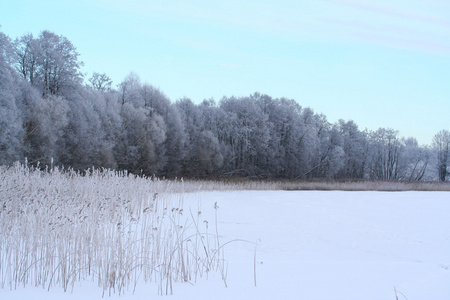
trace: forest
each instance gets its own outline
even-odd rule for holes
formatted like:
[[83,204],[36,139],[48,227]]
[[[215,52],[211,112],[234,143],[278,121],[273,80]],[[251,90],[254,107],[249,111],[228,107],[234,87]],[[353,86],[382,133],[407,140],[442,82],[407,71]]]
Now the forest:
[[437,132],[431,145],[420,145],[414,137],[401,137],[395,129],[360,130],[354,121],[342,120],[332,123],[309,107],[302,107],[295,99],[275,98],[259,93],[243,97],[224,97],[218,101],[207,99],[197,105],[189,98],[178,99],[173,102],[160,90],[140,80],[138,74],[130,73],[116,86],[106,73],[94,73],[89,76],[81,72],[82,63],[76,48],[66,37],[44,30],[36,37],[29,33],[14,39],[0,32],[0,165],[10,165],[17,161],[40,166],[62,166],[79,170],[95,167],[126,171],[133,174],[170,178],[243,177],[248,178],[401,180],[408,181],[447,181],[450,134],[447,129]]

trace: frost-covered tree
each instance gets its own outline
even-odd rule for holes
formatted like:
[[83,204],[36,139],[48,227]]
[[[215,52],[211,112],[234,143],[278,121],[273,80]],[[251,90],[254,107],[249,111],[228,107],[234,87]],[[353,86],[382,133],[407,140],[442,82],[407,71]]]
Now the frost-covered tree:
[[216,136],[212,132],[208,130],[204,130],[200,135],[199,143],[199,150],[198,154],[199,164],[204,175],[212,175],[215,169],[221,167],[223,164],[223,156],[221,152],[221,148],[220,143]]
[[221,130],[224,113],[220,108],[218,108],[213,100],[206,100],[196,106],[189,98],[183,98],[176,102],[176,107],[180,114],[183,125],[185,135],[183,140],[185,153],[183,165],[183,175],[199,177],[224,174],[222,169],[224,158],[224,144],[219,140],[218,135]]
[[15,63],[17,69],[24,79],[28,81],[35,87],[39,89],[44,97],[54,95],[68,97],[73,91],[82,81],[82,75],[80,71],[82,64],[78,59],[79,55],[74,45],[64,36],[59,36],[52,32],[45,30],[36,39],[30,34],[25,35],[14,42],[16,56]]
[[204,127],[204,125],[201,112],[197,105],[194,104],[190,98],[184,98],[177,101],[175,105],[180,116],[183,127],[184,137],[182,147],[183,159],[181,172],[186,176],[202,176],[203,174],[200,163],[200,143],[201,133]]
[[[176,152],[177,143],[173,139],[179,131],[180,122],[176,121],[176,112],[172,110],[170,101],[160,92],[147,84],[142,85],[138,76],[134,73],[130,73],[119,85],[119,90],[117,94],[121,108],[120,115],[122,122],[122,127],[119,140],[115,147],[118,159],[119,168],[123,169],[127,169],[135,173],[143,172],[148,175],[164,175],[164,169],[169,163],[167,149],[169,148],[169,154]],[[168,139],[170,130],[173,130],[173,135]],[[170,157],[171,164],[176,158]],[[170,148],[165,144],[169,142]],[[173,170],[174,174],[178,170]]]
[[122,105],[128,102],[133,104],[136,107],[140,107],[144,106],[144,100],[141,95],[140,91],[142,87],[141,81],[139,77],[135,72],[130,72],[118,86],[118,90],[119,92]]
[[369,134],[369,166],[368,164],[369,172],[369,178],[380,180],[393,180],[402,179],[401,164],[400,158],[404,146],[398,134],[397,130],[381,128]]
[[38,42],[31,33],[22,36],[14,41],[15,62],[15,66],[20,75],[33,86],[35,85],[35,79],[37,79],[39,75],[39,61],[40,51]]
[[281,177],[292,178],[299,177],[306,172],[305,166],[303,162],[306,152],[301,150],[306,147],[305,143],[308,139],[308,134],[309,128],[303,121],[301,106],[293,100],[287,99],[274,99],[267,95],[254,94],[253,96],[261,108],[268,116],[268,122],[272,125],[270,126],[269,157],[269,162],[268,166],[271,177]]
[[68,114],[68,125],[64,128],[63,141],[58,148],[58,154],[62,164],[78,169],[85,169],[93,166],[100,167],[99,151],[104,138],[104,134],[99,116],[94,108],[94,104],[88,93],[84,90],[79,94],[74,96],[66,100],[69,107]]
[[[29,162],[45,164],[52,160],[57,163],[83,170],[92,166],[122,169],[139,174],[175,177],[242,176],[261,178],[367,178],[381,180],[429,180],[431,170],[443,181],[447,180],[450,133],[444,129],[434,136],[432,149],[418,144],[414,138],[402,139],[395,130],[381,128],[374,132],[360,131],[354,122],[341,120],[334,124],[327,121],[326,116],[314,112],[311,108],[302,107],[293,99],[277,99],[258,93],[245,97],[225,97],[217,103],[212,98],[195,105],[188,97],[172,103],[162,91],[147,83],[143,84],[137,74],[129,73],[114,91],[111,87],[112,81],[106,74],[94,73],[86,86],[82,84],[81,63],[75,46],[66,38],[49,31],[43,31],[36,37],[27,33],[13,42],[0,32],[0,164],[9,164],[18,159],[29,158]],[[437,164],[437,172],[428,166]]]
[[433,145],[435,149],[437,157],[437,163],[438,177],[440,181],[446,181],[448,173],[448,168],[450,149],[450,132],[446,130],[441,130],[434,136],[433,141]]
[[230,148],[233,160],[229,167],[228,173],[247,176],[268,177],[268,158],[270,135],[270,123],[268,123],[268,117],[251,97],[241,98],[240,99],[232,97],[230,98],[223,98],[220,102],[220,107],[227,115],[228,127],[221,129],[225,131],[223,135]]
[[162,145],[166,139],[166,127],[163,119],[160,115],[155,113],[151,114],[149,110],[143,107],[136,108],[130,103],[126,103],[121,107],[122,129],[122,137],[116,148],[118,164],[120,169],[125,169],[135,173],[142,173],[148,175],[158,175],[165,165],[166,161],[165,153],[161,151]]
[[162,174],[172,177],[180,176],[185,153],[183,148],[185,135],[183,125],[180,114],[176,106],[158,89],[147,83],[140,88],[140,96],[143,101],[143,106],[149,111],[151,116],[158,115],[163,118],[167,133],[164,142],[160,147],[160,152],[164,154],[166,162],[162,171],[161,169]]
[[117,162],[116,155],[114,151],[116,145],[119,141],[120,134],[122,126],[122,121],[120,114],[121,106],[116,95],[112,92],[102,92],[90,89],[86,91],[86,95],[90,100],[93,111],[98,119],[100,126],[98,134],[102,139],[97,138],[98,142],[96,150],[97,164],[103,167],[114,169],[117,169]]
[[60,154],[66,155],[66,150],[62,138],[64,134],[64,130],[69,123],[68,112],[70,108],[66,100],[61,97],[51,95],[51,96],[44,98],[39,97],[38,93],[30,86],[23,89],[24,99],[27,99],[27,110],[29,110],[29,114],[26,114],[26,135],[24,142],[27,152],[27,156],[30,163],[50,164],[52,160],[56,163],[60,162]]
[[89,77],[90,86],[94,89],[101,92],[107,92],[111,91],[112,85],[112,81],[110,77],[105,73],[102,73],[94,72],[90,79]]
[[9,58],[11,54],[11,41],[6,35],[0,32],[0,164],[10,164],[15,161],[22,158],[22,143],[24,136],[24,131],[22,125],[22,113],[18,102],[17,87],[19,81],[14,71],[9,64]]
[[[222,109],[217,106],[216,102],[212,99],[207,100],[205,99],[198,107],[203,126],[202,125],[203,130],[200,136],[200,147],[199,151],[200,159],[202,163],[201,166],[205,175],[219,175],[223,172],[224,160],[228,149],[223,140],[223,132],[222,128],[226,121],[226,114]],[[203,155],[203,153],[207,153],[207,155]]]
[[368,148],[366,133],[359,130],[357,124],[353,121],[345,121],[341,119],[337,122],[336,126],[342,138],[344,155],[343,160],[343,166],[336,176],[339,178],[351,178],[360,179],[364,177],[368,151],[367,146]]
[[401,156],[401,160],[404,165],[404,169],[403,171],[404,175],[402,179],[410,181],[418,181],[424,179],[428,168],[430,157],[430,151],[428,147],[421,147],[415,138],[412,137],[405,139],[404,144],[405,146]]
[[315,153],[312,160],[313,165],[307,174],[309,177],[324,178],[333,178],[339,170],[344,166],[344,154],[342,137],[339,131],[327,121],[326,117],[322,114],[314,116],[317,139],[314,149]]
[[182,148],[184,134],[181,120],[178,112],[167,97],[160,91],[148,84],[142,84],[137,74],[131,73],[119,84],[118,97],[122,106],[120,114],[122,121],[122,127],[119,143],[115,146],[119,159],[119,167],[134,172],[143,172],[149,175],[164,175],[175,176],[180,175],[182,157],[183,153]]

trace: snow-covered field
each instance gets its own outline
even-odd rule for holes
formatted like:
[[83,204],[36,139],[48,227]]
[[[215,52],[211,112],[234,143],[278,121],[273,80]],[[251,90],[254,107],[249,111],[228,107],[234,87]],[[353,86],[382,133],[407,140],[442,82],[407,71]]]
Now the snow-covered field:
[[[226,288],[220,272],[212,272],[192,283],[175,283],[169,299],[337,299],[353,300],[372,299],[450,300],[450,194],[446,192],[350,192],[328,191],[241,191],[237,192],[209,192],[191,193],[184,196],[184,211],[197,210],[201,202],[201,220],[208,220],[211,230],[215,230],[215,203],[217,203],[217,222],[221,245],[232,240],[246,240],[232,242],[224,246],[227,269]],[[49,290],[29,285],[11,290],[6,287],[0,290],[0,299],[102,299],[102,289],[92,281],[75,282],[73,291],[64,292],[61,287],[54,286]],[[159,297],[157,283],[137,283],[135,293],[132,287],[121,295],[113,294],[110,299],[150,299]]]

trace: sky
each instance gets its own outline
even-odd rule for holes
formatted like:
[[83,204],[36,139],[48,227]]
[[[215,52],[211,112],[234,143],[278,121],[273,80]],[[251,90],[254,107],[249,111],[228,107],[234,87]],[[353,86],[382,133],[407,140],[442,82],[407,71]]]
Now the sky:
[[157,87],[173,101],[186,97],[197,103],[213,97],[217,102],[224,96],[242,97],[258,92],[277,98],[286,97],[327,116],[331,123],[340,119],[356,121],[360,129],[376,130],[381,127],[397,129],[402,137],[414,137],[422,144],[430,144],[434,135],[442,129],[450,130],[450,1],[446,0],[307,0],[232,0],[224,1],[190,0],[130,0],[126,1],[112,0],[0,0],[0,30],[13,39],[29,32],[36,36],[44,29],[66,37],[75,45],[84,64],[82,70],[88,79],[94,72],[106,73],[117,86],[130,72],[136,73],[142,81]]

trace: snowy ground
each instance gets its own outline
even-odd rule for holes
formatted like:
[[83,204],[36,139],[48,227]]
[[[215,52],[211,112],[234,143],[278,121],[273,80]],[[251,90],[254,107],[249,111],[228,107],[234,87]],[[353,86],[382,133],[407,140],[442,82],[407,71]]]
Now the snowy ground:
[[[210,224],[214,222],[214,202],[218,204],[218,228],[222,243],[236,238],[258,243],[256,254],[256,288],[254,284],[255,244],[234,241],[226,246],[225,257],[228,261],[227,288],[224,284],[219,273],[211,272],[208,279],[202,278],[192,285],[186,282],[174,285],[174,294],[166,299],[330,299],[334,300],[395,299],[394,286],[397,291],[398,299],[419,300],[450,300],[450,192],[368,192],[292,191],[253,191],[249,192],[209,192],[187,195],[184,204],[187,210],[190,206],[196,209],[201,198],[202,215]],[[0,289],[0,299],[101,299],[103,291],[90,281],[75,285],[73,292],[64,293],[60,288],[54,287],[48,293],[45,289],[28,286],[14,290]],[[122,295],[112,295],[110,299],[149,299],[158,297],[156,284],[139,284],[134,294],[131,290]]]

